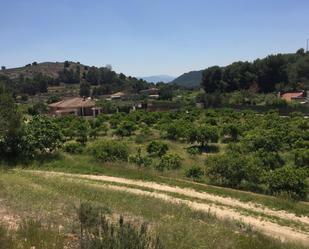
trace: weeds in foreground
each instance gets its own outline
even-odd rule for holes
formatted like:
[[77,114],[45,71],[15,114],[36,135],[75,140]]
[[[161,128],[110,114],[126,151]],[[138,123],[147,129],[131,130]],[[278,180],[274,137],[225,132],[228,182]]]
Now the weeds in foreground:
[[99,209],[94,207],[88,203],[81,203],[78,213],[80,224],[80,244],[82,249],[120,249],[124,248],[129,249],[164,249],[158,237],[152,235],[146,223],[142,223],[141,225],[137,225],[130,222],[125,221],[122,216],[119,217],[118,222],[114,223],[106,217],[105,212],[106,210]]
[[65,240],[64,236],[57,231],[51,226],[43,226],[40,221],[30,220],[23,220],[16,231],[11,231],[4,225],[0,225],[0,249],[27,249],[31,248],[40,249],[60,249],[64,248],[64,240]]

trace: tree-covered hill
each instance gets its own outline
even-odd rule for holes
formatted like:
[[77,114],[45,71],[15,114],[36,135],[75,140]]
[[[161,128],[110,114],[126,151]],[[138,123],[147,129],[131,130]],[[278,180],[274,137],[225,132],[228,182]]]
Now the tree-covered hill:
[[219,92],[231,92],[237,90],[247,90],[249,89],[255,92],[261,92],[265,93],[282,90],[298,90],[309,89],[309,53],[305,53],[304,49],[300,49],[295,53],[270,55],[262,59],[257,59],[252,62],[246,62],[238,61],[224,67],[214,66],[208,68],[204,70],[196,71],[192,71],[184,74],[175,79],[171,83],[179,85],[188,88],[198,88],[202,82],[202,86],[208,93]]
[[202,74],[203,70],[199,70],[201,71],[193,71],[186,73],[183,74],[177,78],[172,81],[171,84],[175,84],[183,87],[190,88],[195,88],[199,87],[202,79]]
[[22,73],[23,77],[27,77],[31,78],[36,74],[41,73],[46,76],[53,78],[57,78],[59,76],[59,72],[64,68],[65,64],[66,63],[67,68],[70,69],[76,70],[77,66],[80,66],[82,70],[84,66],[79,63],[74,62],[46,62],[40,63],[34,62],[26,65],[22,67],[15,68],[11,68],[1,69],[0,73],[5,75],[9,77],[11,79],[18,79]]
[[296,53],[284,54],[270,55],[265,58],[256,60],[252,62],[235,62],[225,67],[213,66],[203,71],[202,82],[202,86],[207,93],[214,93],[231,92],[237,90],[248,90],[265,93],[277,91],[300,90],[309,89],[309,53],[305,53],[303,49],[299,49]]
[[109,94],[116,91],[138,92],[151,86],[144,80],[122,74],[123,73],[117,73],[109,66],[99,68],[92,66],[92,67],[80,64],[79,62],[74,62],[66,61],[64,62],[50,62],[38,63],[34,62],[23,67],[8,69],[2,66],[0,73],[0,83],[4,84],[10,90],[17,94],[26,94],[33,95],[46,92],[49,86],[57,86],[61,84],[77,84],[93,86],[97,95],[104,94]]

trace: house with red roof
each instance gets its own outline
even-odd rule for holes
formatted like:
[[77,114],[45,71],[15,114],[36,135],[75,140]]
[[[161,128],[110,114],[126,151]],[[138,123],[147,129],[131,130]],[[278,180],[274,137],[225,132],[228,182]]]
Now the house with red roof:
[[96,116],[100,114],[101,112],[101,108],[95,106],[95,101],[90,98],[83,98],[75,97],[77,98],[72,98],[63,100],[55,103],[49,104],[49,114],[55,116],[61,116],[73,114],[73,115],[82,116]]
[[300,102],[298,103],[304,104],[308,102],[308,99],[306,95],[305,91],[296,91],[292,92],[288,92],[280,93],[280,98],[288,102],[295,101]]

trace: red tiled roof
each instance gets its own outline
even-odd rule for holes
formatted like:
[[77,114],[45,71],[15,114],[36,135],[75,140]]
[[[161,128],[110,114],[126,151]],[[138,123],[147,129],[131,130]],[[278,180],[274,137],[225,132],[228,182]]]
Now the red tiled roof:
[[303,92],[287,92],[289,93],[285,93],[281,95],[281,98],[287,101],[293,101],[291,100],[295,98],[299,98],[303,97]]
[[66,108],[74,108],[89,107],[93,107],[95,106],[95,102],[94,101],[90,99],[78,98],[73,98],[66,100],[62,100],[62,101],[50,104],[49,107]]

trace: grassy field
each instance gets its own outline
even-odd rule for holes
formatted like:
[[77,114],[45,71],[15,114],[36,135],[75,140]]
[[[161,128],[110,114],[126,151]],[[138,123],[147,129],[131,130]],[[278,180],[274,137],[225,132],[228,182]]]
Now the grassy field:
[[[283,198],[279,198],[226,188],[219,187],[208,185],[206,181],[193,182],[184,177],[185,168],[178,171],[169,171],[159,172],[151,168],[140,168],[133,164],[121,162],[111,163],[101,163],[95,160],[90,156],[86,154],[78,155],[73,155],[65,153],[59,153],[58,155],[43,161],[38,161],[27,168],[53,171],[57,171],[71,173],[102,175],[114,176],[135,179],[145,180],[168,184],[173,186],[177,186],[189,188],[199,191],[201,191],[216,195],[235,198],[243,202],[253,202],[277,210],[283,210],[292,212],[298,215],[304,215],[309,217],[309,204],[305,202],[298,202]],[[197,160],[203,167],[203,156],[201,156],[197,159],[193,159],[187,158],[188,161],[193,160]],[[175,144],[175,146],[180,152],[182,144]]]
[[[215,155],[221,157],[227,152],[225,139],[219,139],[217,143],[209,143],[205,146],[197,147],[198,143],[180,138],[176,141],[165,139],[165,131],[155,126],[146,129],[144,124],[130,135],[122,137],[112,125],[112,116],[106,134],[102,128],[95,139],[89,135],[84,142],[78,143],[80,136],[71,137],[68,131],[66,138],[67,142],[53,154],[42,153],[26,165],[21,163],[12,169],[10,164],[0,175],[0,214],[5,213],[7,217],[11,217],[19,223],[26,219],[34,219],[55,229],[61,227],[61,238],[65,238],[66,243],[71,243],[72,237],[78,238],[79,227],[77,210],[81,203],[89,203],[111,210],[110,218],[114,220],[121,215],[136,223],[148,222],[153,234],[158,234],[165,248],[204,248],[270,248],[304,248],[297,244],[283,243],[274,238],[308,243],[309,221],[309,202],[294,201],[283,195],[279,197],[259,194],[263,191],[250,189],[259,193],[243,191],[244,187],[238,186],[232,189],[212,185],[206,173],[211,166],[207,162],[208,157]],[[169,154],[180,156],[181,166],[173,168],[165,165],[161,172],[159,166],[163,159],[146,150],[151,141],[159,141],[167,145]],[[115,143],[120,152],[121,144],[126,144],[128,149],[125,159],[119,156],[115,159],[105,154],[100,158],[93,153],[93,147],[101,143],[110,149]],[[146,166],[138,166],[138,162],[132,163],[132,156],[139,154],[153,161]],[[200,178],[188,178],[185,173],[194,166],[198,166],[203,173]],[[80,150],[67,153],[66,144],[76,144]],[[66,123],[62,128],[65,132],[83,121],[78,119],[78,123],[70,123],[71,128]],[[187,149],[192,147],[200,149],[193,156]],[[292,156],[284,151],[283,156],[288,155],[285,159],[288,163]],[[114,179],[109,181],[108,176]]]
[[60,177],[47,178],[43,178],[25,171],[2,171],[0,177],[0,184],[1,188],[0,195],[2,205],[6,207],[11,213],[23,218],[35,218],[40,220],[44,223],[53,224],[54,227],[63,226],[64,228],[63,234],[72,233],[77,233],[79,229],[76,214],[76,207],[82,202],[88,202],[98,206],[103,206],[111,210],[114,216],[121,214],[136,222],[145,221],[149,223],[154,232],[159,235],[165,248],[175,248],[176,243],[178,248],[218,248],[222,249],[233,248],[264,248],[268,249],[283,248],[303,248],[303,247],[286,243],[284,244],[252,231],[250,227],[240,222],[222,221],[209,214],[193,211],[183,205],[176,205],[148,197],[135,195],[93,187],[81,182],[72,182]]

